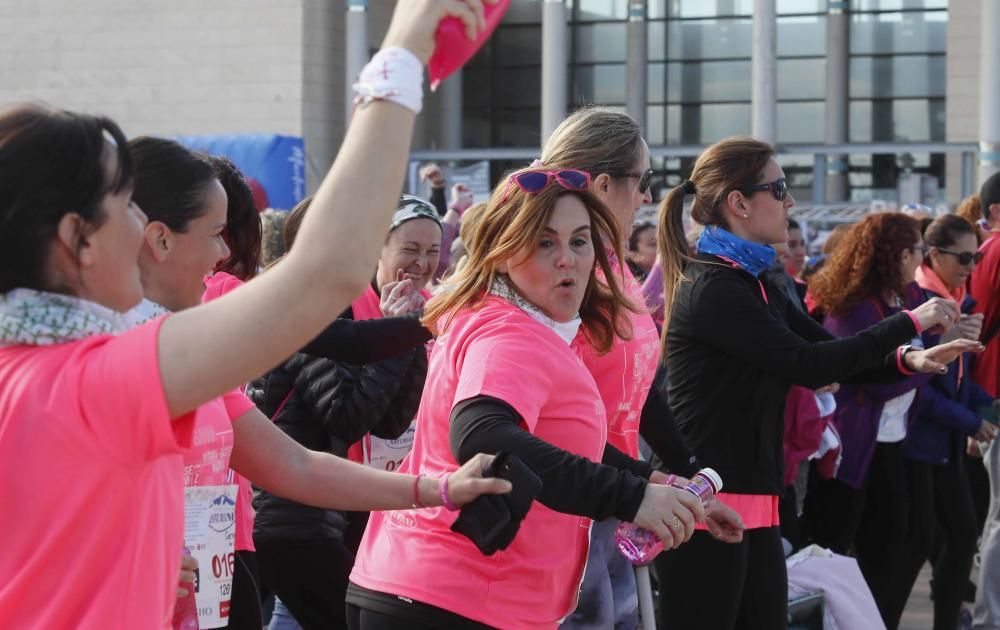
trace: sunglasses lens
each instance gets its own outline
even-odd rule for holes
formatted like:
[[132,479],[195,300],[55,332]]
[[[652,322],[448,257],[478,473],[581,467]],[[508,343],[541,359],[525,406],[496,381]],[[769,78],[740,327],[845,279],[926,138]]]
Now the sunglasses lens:
[[653,170],[647,170],[642,176],[639,181],[639,191],[644,194],[648,192],[650,187],[651,179],[653,174]]
[[580,171],[572,170],[567,170],[558,172],[558,178],[565,187],[577,190],[583,190],[587,189],[588,185],[586,174]]
[[515,176],[515,180],[524,191],[530,193],[535,193],[545,188],[548,182],[548,175],[543,172],[524,172]]
[[772,189],[775,199],[779,201],[782,201],[786,199],[788,190],[787,183],[785,179],[778,179],[773,183]]

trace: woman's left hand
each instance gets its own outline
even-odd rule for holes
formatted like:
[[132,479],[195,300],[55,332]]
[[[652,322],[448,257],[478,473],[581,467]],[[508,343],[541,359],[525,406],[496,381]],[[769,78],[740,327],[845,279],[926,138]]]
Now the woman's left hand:
[[985,348],[978,340],[958,339],[948,343],[940,344],[929,349],[921,350],[915,349],[905,353],[904,360],[907,368],[914,372],[947,374],[947,365],[952,362],[965,352],[981,352]]
[[[512,490],[512,485],[509,481],[494,477],[484,477],[484,472],[494,460],[494,456],[481,453],[471,459],[447,478],[447,487],[448,497],[452,504],[459,507],[474,500],[483,494],[506,494]],[[441,501],[437,500],[426,505],[440,505]],[[437,483],[444,483],[443,481],[431,480]]]

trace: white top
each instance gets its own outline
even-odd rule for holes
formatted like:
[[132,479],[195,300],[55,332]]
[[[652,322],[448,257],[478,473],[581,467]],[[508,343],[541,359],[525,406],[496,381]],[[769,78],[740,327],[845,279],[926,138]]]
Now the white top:
[[890,400],[885,403],[880,420],[877,441],[883,443],[892,443],[901,441],[906,437],[907,429],[907,416],[916,394],[915,389]]

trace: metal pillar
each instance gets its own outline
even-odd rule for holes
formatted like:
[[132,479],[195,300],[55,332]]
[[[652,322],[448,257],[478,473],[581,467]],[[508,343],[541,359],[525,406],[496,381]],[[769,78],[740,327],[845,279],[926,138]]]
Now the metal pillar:
[[980,146],[979,163],[979,178],[980,184],[994,174],[1000,171],[1000,40],[997,36],[997,30],[1000,26],[1000,3],[996,0],[981,0],[980,31],[980,54],[979,141]]
[[568,22],[564,0],[544,0],[542,21],[542,80],[541,91],[542,113],[541,128],[543,144],[565,117],[567,112],[568,56]]
[[647,8],[645,0],[634,0],[630,3],[627,30],[626,89],[626,112],[638,122],[641,128],[645,129],[646,125],[647,97],[647,26],[646,22]]
[[346,7],[345,26],[345,120],[349,123],[353,108],[354,93],[353,87],[369,58],[368,17],[367,9],[369,0],[347,0]]
[[[825,142],[834,146],[848,143],[849,105],[849,85],[848,81],[849,61],[849,33],[850,19],[848,13],[850,3],[846,0],[829,0],[826,33],[826,85],[825,116]],[[847,201],[848,197],[848,159],[846,155],[831,155],[827,161],[825,177],[827,200],[831,202]]]
[[754,9],[752,31],[752,69],[751,73],[752,87],[751,100],[752,114],[752,135],[758,139],[772,144],[776,144],[776,103],[777,99],[776,82],[777,69],[776,54],[776,0],[754,0]]
[[462,93],[462,71],[458,70],[440,84],[441,105],[440,110],[440,148],[449,150],[462,149],[462,110],[463,106]]

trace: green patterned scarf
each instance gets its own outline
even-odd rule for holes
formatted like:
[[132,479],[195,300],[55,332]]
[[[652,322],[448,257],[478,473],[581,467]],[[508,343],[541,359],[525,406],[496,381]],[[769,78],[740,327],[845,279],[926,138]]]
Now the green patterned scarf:
[[128,329],[125,321],[121,315],[101,305],[71,296],[26,289],[15,289],[0,297],[0,346],[21,345],[49,345],[81,340],[97,334],[116,334]]

